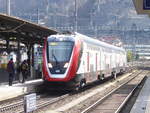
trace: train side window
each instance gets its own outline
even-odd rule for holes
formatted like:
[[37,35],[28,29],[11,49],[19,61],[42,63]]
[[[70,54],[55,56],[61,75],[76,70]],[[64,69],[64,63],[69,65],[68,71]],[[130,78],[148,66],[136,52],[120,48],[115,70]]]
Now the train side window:
[[96,61],[95,59],[96,67],[95,68],[97,72],[97,60],[98,62],[97,56],[97,52],[96,55]]
[[85,65],[85,62],[83,60],[83,65]]
[[89,58],[89,52],[87,52],[87,71],[89,71],[89,64],[90,58],[89,60],[90,56]]

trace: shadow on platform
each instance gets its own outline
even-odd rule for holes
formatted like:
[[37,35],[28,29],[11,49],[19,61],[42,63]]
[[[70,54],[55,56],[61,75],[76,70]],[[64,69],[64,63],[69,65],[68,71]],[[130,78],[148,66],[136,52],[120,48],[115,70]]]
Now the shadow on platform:
[[8,82],[8,74],[7,70],[3,69],[0,69],[0,83]]

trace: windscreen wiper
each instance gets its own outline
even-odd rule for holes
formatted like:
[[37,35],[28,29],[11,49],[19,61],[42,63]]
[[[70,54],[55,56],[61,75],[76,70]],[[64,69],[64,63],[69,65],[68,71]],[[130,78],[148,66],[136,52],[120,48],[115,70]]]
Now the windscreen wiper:
[[58,63],[58,61],[56,57],[53,52],[53,49],[52,51],[52,55],[54,58],[56,62],[56,66]]

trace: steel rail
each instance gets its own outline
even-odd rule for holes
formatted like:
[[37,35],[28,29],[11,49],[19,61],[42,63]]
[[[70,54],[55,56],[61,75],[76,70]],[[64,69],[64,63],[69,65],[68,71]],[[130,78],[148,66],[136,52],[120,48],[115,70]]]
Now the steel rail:
[[119,113],[123,108],[126,103],[131,97],[134,93],[135,91],[138,87],[139,85],[140,87],[140,84],[144,81],[146,80],[144,79],[148,78],[146,76],[140,81],[141,82],[134,87],[134,88],[129,94],[123,102],[115,112],[115,113]]
[[[12,110],[16,108],[24,105],[24,100],[22,100],[20,101],[15,103],[11,103],[11,104],[0,107],[0,113],[6,112]],[[48,100],[45,102],[39,103],[37,106],[37,110],[47,106],[56,102],[65,98],[69,96],[69,94],[64,94],[66,95],[63,95],[59,97],[53,98],[52,100]],[[38,94],[37,99],[40,99],[42,97],[39,95]],[[23,113],[25,112],[21,110],[17,113]],[[137,75],[141,73],[143,72],[139,72]],[[134,74],[136,73],[133,73],[130,75]]]
[[[12,104],[8,104],[4,106],[0,107],[0,113],[6,112],[16,108],[24,105],[24,100],[22,98],[20,101],[11,103]],[[42,97],[39,95],[38,94],[37,99],[40,99]]]
[[[130,76],[135,74],[135,75],[135,76],[131,78],[131,79],[124,83],[119,86],[113,90],[103,97],[87,108],[82,111],[81,113],[87,113],[91,111],[92,110],[97,106],[103,101],[106,99],[112,94],[120,88],[125,85],[131,81],[136,77],[143,72],[145,71],[140,71],[140,72],[136,74],[135,73],[131,74]],[[117,109],[118,112],[114,112],[117,113],[119,112],[119,109],[123,108],[121,107],[126,103],[122,104],[118,110]],[[131,95],[131,94],[130,93],[130,95]],[[128,98],[129,98],[129,97],[128,96]],[[127,101],[127,100],[126,99],[126,101]]]
[[[59,97],[54,98],[50,100],[48,100],[45,102],[44,102],[37,104],[37,109],[35,111],[47,106],[54,103],[58,102],[58,101],[63,99],[69,96],[69,94],[64,94],[66,95],[63,95]],[[17,113],[24,113],[24,110],[22,110]]]

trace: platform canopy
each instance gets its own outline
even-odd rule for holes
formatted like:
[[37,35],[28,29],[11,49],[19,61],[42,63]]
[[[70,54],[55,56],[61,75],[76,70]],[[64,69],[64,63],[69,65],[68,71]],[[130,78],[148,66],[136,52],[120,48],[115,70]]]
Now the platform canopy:
[[0,39],[7,40],[17,41],[18,40],[22,43],[32,43],[32,44],[36,43],[41,44],[44,40],[44,38],[50,35],[58,33],[56,30],[50,29],[49,28],[38,25],[24,20],[16,17],[8,16],[4,14],[0,14]]

